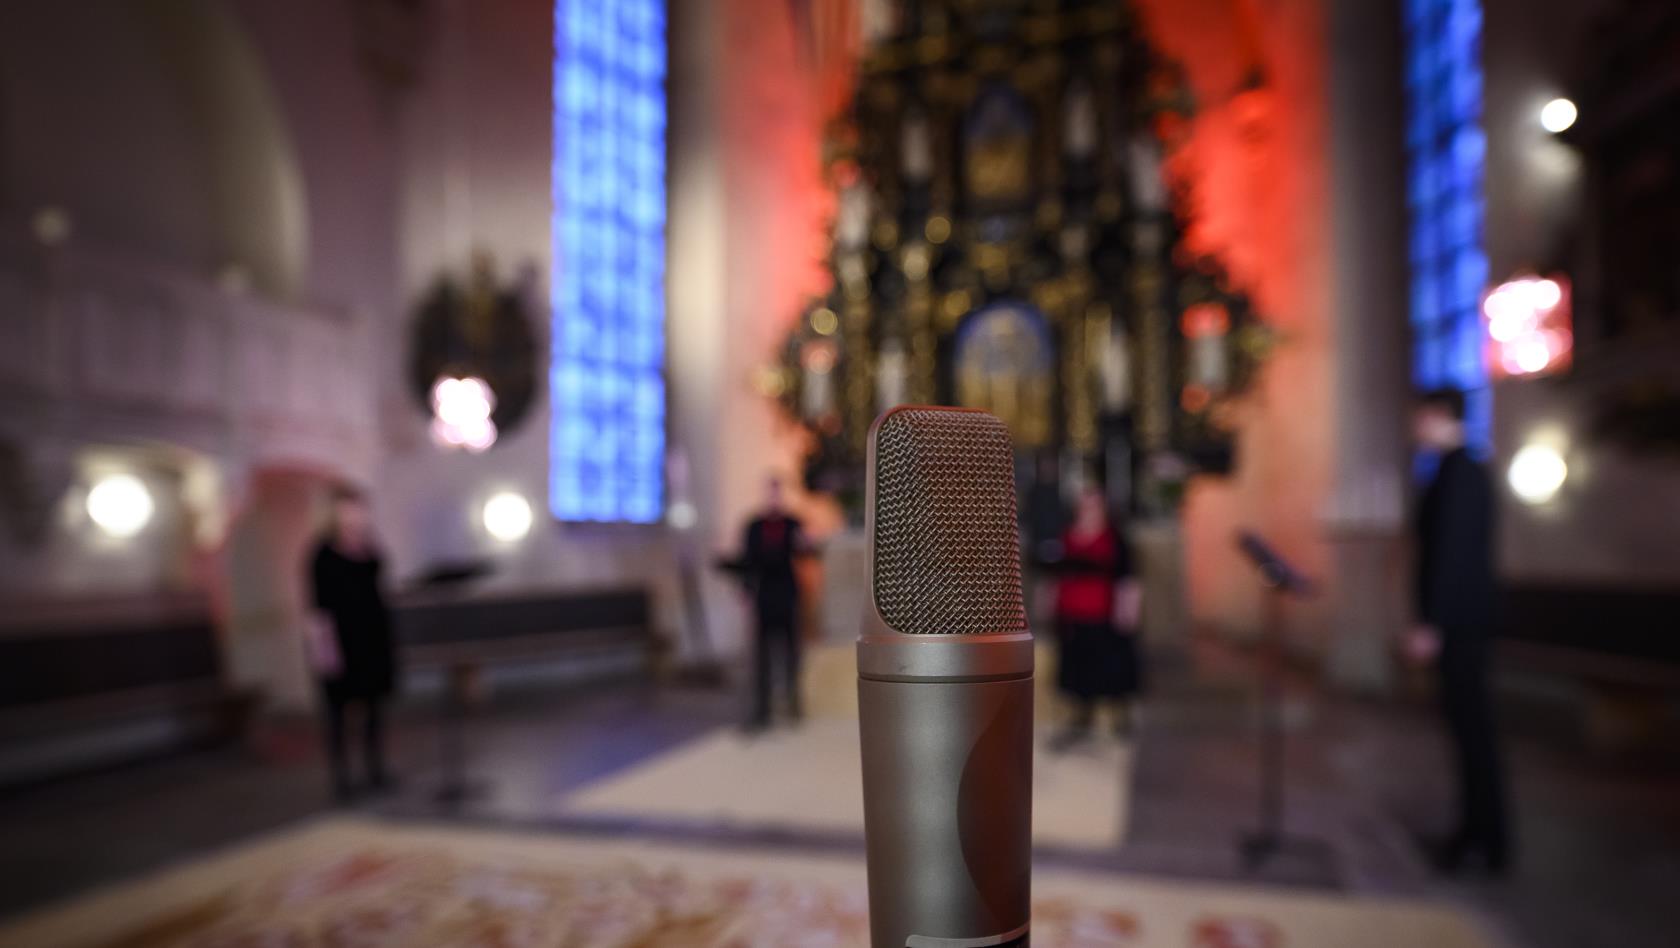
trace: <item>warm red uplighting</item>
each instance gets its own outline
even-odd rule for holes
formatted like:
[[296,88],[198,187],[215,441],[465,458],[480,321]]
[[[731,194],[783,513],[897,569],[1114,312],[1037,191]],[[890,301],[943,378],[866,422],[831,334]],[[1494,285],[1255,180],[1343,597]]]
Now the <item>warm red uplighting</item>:
[[838,353],[834,344],[825,340],[807,343],[801,350],[801,363],[807,371],[818,374],[828,374],[837,362]]
[[1554,276],[1526,276],[1515,278],[1492,289],[1483,297],[1482,308],[1487,334],[1487,361],[1490,373],[1495,378],[1526,377],[1559,372],[1570,364],[1573,344],[1570,285],[1566,277]]
[[[1184,136],[1165,150],[1170,191],[1180,196],[1179,215],[1191,263],[1206,256],[1218,260],[1231,286],[1248,296],[1258,318],[1283,337],[1327,339],[1332,323],[1326,266],[1335,259],[1329,225],[1330,77],[1327,5],[1320,2],[1261,3],[1254,0],[1137,0],[1133,8],[1140,28],[1159,55],[1180,65],[1195,107]],[[1190,490],[1183,515],[1186,585],[1197,616],[1217,621],[1248,622],[1252,606],[1231,580],[1245,565],[1232,559],[1231,529],[1247,521],[1265,522],[1279,547],[1301,551],[1313,561],[1307,571],[1333,569],[1316,520],[1335,481],[1333,367],[1327,354],[1317,346],[1280,346],[1256,379],[1255,396],[1239,414],[1245,442],[1269,447],[1244,453],[1237,490]],[[1264,108],[1251,97],[1256,81],[1273,103]]]
[[1199,385],[1189,385],[1184,388],[1181,394],[1181,404],[1186,413],[1197,414],[1207,409],[1211,401],[1211,394],[1206,387]]
[[831,163],[829,167],[830,178],[837,189],[843,189],[851,186],[860,180],[861,172],[856,162],[850,159],[840,159]]
[[1224,335],[1229,331],[1230,320],[1228,312],[1223,305],[1209,302],[1193,305],[1186,309],[1182,316],[1181,323],[1184,336],[1192,339]]

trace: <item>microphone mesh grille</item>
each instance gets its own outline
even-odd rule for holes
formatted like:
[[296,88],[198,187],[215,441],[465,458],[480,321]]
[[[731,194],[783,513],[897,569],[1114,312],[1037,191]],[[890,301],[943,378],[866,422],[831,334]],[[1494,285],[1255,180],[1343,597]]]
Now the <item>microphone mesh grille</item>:
[[915,407],[890,413],[876,431],[874,476],[873,589],[876,605],[887,625],[899,632],[917,634],[964,634],[1026,631],[1023,599],[1011,441],[1004,423],[988,413]]

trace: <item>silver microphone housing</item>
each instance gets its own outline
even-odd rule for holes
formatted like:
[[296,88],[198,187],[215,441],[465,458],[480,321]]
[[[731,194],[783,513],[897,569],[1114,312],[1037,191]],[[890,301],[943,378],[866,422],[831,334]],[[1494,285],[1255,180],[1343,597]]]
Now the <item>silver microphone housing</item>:
[[973,948],[1027,944],[1030,911],[1033,649],[1023,602],[1012,449],[1005,424],[985,411],[905,405],[882,414],[869,432],[866,510],[871,593],[857,649],[871,935],[874,948]]

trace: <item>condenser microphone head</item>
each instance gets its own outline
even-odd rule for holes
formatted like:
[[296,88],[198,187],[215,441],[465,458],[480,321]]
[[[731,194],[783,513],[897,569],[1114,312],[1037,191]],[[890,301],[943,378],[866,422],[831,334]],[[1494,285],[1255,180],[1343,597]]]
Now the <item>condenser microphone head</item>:
[[872,428],[869,446],[868,526],[873,602],[882,624],[894,632],[916,635],[1021,633],[1027,630],[1022,590],[1012,446],[1007,428],[998,418],[977,410],[909,406],[888,411]]
[[871,594],[857,648],[859,713],[872,945],[876,948],[1027,945],[1030,923],[1033,644],[1023,605],[1012,448],[1003,422],[981,411],[912,406],[893,409],[878,419],[869,436],[867,508]]

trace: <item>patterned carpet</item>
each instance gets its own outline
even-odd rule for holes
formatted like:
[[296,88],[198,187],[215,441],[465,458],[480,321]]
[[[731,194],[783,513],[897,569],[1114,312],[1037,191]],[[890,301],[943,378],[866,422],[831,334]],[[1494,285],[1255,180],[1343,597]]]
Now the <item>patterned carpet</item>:
[[[855,858],[774,856],[633,841],[607,841],[477,830],[427,828],[333,818],[34,914],[0,930],[3,948],[367,948],[397,946],[672,948],[847,948],[867,945],[863,869]],[[1330,948],[1334,946],[1470,948],[1489,944],[1472,921],[1449,909],[1414,904],[1042,871],[1035,876],[1034,944],[1043,948],[1186,946],[1190,948]]]

